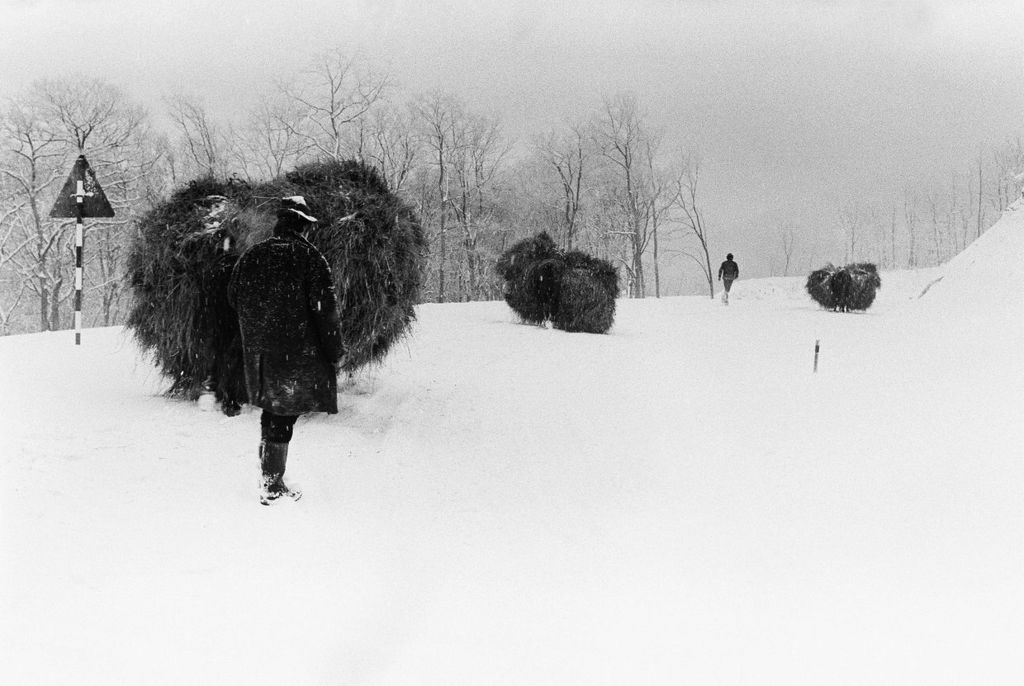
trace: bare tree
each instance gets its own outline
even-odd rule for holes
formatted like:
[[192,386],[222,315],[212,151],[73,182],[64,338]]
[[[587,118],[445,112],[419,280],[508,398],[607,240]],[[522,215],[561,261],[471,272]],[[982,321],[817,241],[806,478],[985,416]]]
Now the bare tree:
[[201,101],[185,94],[178,94],[165,98],[168,115],[178,132],[181,146],[186,152],[186,156],[194,166],[199,176],[224,176],[226,172],[225,160],[227,156],[228,138],[222,133],[221,129],[210,117]]
[[1024,184],[1024,139],[1018,137],[1007,141],[993,151],[993,156],[996,166],[996,193],[993,201],[996,209],[1001,212],[1021,196],[1021,189]]
[[642,298],[645,294],[644,256],[650,241],[650,205],[643,191],[644,187],[646,137],[643,130],[643,115],[637,97],[627,94],[621,94],[613,98],[606,98],[603,103],[601,114],[595,122],[594,135],[598,148],[603,156],[618,173],[617,193],[626,225],[615,234],[625,237],[629,258],[629,267],[627,272],[631,277],[629,287],[630,297]]
[[292,134],[301,139],[306,147],[326,159],[339,160],[351,155],[361,160],[364,156],[364,118],[374,105],[383,98],[390,83],[390,76],[376,72],[364,59],[344,53],[340,48],[316,55],[309,67],[292,82],[279,84],[280,90],[288,98],[302,107],[305,116],[294,122],[284,122]]
[[907,236],[908,246],[907,267],[914,268],[917,266],[917,229],[919,218],[919,198],[918,193],[908,187],[904,191],[904,201],[903,206],[904,224]]
[[124,278],[124,266],[131,234],[141,216],[162,194],[163,161],[167,150],[162,140],[146,126],[140,126],[122,155],[104,162],[96,169],[107,197],[115,211],[115,218],[96,222],[89,230],[91,247],[87,266],[90,276],[87,292],[99,295],[100,311],[92,320],[104,326],[115,324],[120,319],[122,301],[127,285]]
[[245,126],[232,133],[234,144],[229,147],[234,169],[244,173],[249,180],[277,178],[301,160],[304,149],[304,141],[295,132],[295,123],[303,117],[300,105],[275,93],[263,95],[258,104],[247,113]]
[[969,177],[967,184],[961,187],[960,173],[953,172],[951,176],[948,192],[948,201],[949,225],[950,241],[953,247],[953,254],[957,254],[965,248],[969,241],[970,226],[974,211],[974,197],[971,192]]
[[375,108],[369,123],[369,143],[367,149],[367,159],[379,169],[387,182],[390,189],[397,194],[402,193],[422,154],[422,137],[417,133],[416,112],[410,105],[399,109],[385,106]]
[[896,269],[898,264],[897,259],[897,249],[898,205],[895,199],[893,200],[891,208],[888,238],[890,243],[891,253],[891,260],[890,264],[891,268]]
[[714,299],[714,284],[715,274],[712,270],[708,241],[709,237],[708,229],[699,200],[699,186],[701,166],[701,160],[699,156],[691,154],[682,154],[679,170],[676,180],[675,202],[683,214],[688,233],[697,240],[697,255],[685,250],[684,254],[699,265],[708,285],[710,298]]
[[[31,238],[15,233],[15,221],[23,208],[20,204],[7,204],[8,199],[6,192],[0,199],[0,213],[0,283],[10,280],[12,283],[10,287],[3,290],[3,296],[0,300],[0,335],[10,334],[10,322],[17,310],[28,287],[28,282],[20,278],[16,272],[8,277],[7,273],[17,257],[29,245]],[[0,179],[0,189],[5,187],[4,179]]]
[[3,155],[0,159],[0,173],[8,180],[15,209],[6,219],[13,224],[12,234],[16,243],[25,244],[9,258],[18,268],[20,280],[37,298],[40,330],[44,331],[59,328],[59,303],[66,295],[63,291],[65,273],[59,258],[62,238],[67,234],[64,228],[49,220],[46,213],[55,187],[62,180],[66,155],[63,132],[49,120],[39,100],[30,95],[12,101],[0,122],[0,136],[3,140]]
[[788,272],[792,259],[795,243],[795,231],[793,226],[787,225],[782,225],[779,229],[779,236],[783,257],[783,276],[788,276]]
[[584,171],[590,160],[591,153],[589,144],[591,133],[584,124],[575,123],[560,131],[552,130],[542,139],[535,143],[535,147],[546,164],[556,173],[561,191],[561,217],[565,248],[573,251],[576,235],[579,229],[583,192]]
[[977,207],[977,229],[975,238],[980,237],[982,230],[982,225],[984,216],[983,197],[983,161],[981,152],[979,149],[978,162],[978,184]]
[[846,239],[846,250],[845,261],[849,262],[858,259],[859,242],[864,224],[866,211],[862,203],[857,200],[848,200],[841,203],[836,211],[842,233]]
[[[627,285],[635,282],[632,270],[632,262],[627,255],[622,257],[615,254],[621,250],[623,243],[617,232],[623,223],[622,213],[623,209],[617,192],[601,179],[585,189],[586,205],[589,209],[583,213],[583,227],[578,236],[580,240],[579,248],[608,261],[618,261],[626,274]],[[604,170],[596,169],[597,175],[602,177]]]
[[946,258],[943,236],[942,226],[945,215],[944,194],[938,189],[931,187],[924,193],[924,203],[931,230],[933,259],[935,265],[942,264]]
[[[568,247],[564,233],[552,227],[563,227],[565,221],[563,188],[553,167],[545,160],[541,151],[542,139],[538,138],[533,141],[532,154],[521,158],[511,157],[507,165],[513,173],[503,175],[502,198],[505,203],[503,210],[506,214],[508,223],[516,229],[503,233],[497,241],[507,248],[512,238],[535,235],[543,231],[547,232],[561,245]],[[576,213],[573,243],[573,249],[579,249],[586,241],[586,214],[582,211],[584,198],[580,198],[580,211]],[[583,188],[581,196],[587,191]]]
[[481,231],[487,224],[485,213],[488,208],[488,194],[503,161],[512,145],[502,138],[500,124],[496,119],[463,113],[454,123],[454,144],[450,147],[452,177],[456,185],[456,192],[448,199],[462,233],[462,259],[463,269],[461,290],[464,297],[471,300],[481,297],[480,287],[482,274],[479,240]]
[[660,240],[660,231],[670,218],[671,211],[677,204],[672,182],[667,173],[658,168],[655,163],[656,154],[655,150],[657,143],[649,137],[645,142],[648,171],[646,182],[646,199],[651,225],[650,233],[652,250],[652,259],[655,281],[655,297],[661,298]]
[[[437,302],[446,302],[447,242],[447,217],[449,209],[450,159],[455,143],[455,121],[461,118],[462,105],[452,97],[439,91],[419,97],[415,105],[418,120],[423,132],[424,143],[431,156],[435,174],[436,197],[432,200],[436,210],[436,229],[427,232],[431,240],[437,247],[431,249],[431,259],[437,258],[438,287]],[[429,209],[425,202],[424,208]]]
[[41,108],[41,113],[51,119],[55,128],[65,133],[67,144],[80,154],[89,149],[90,155],[101,155],[125,147],[147,115],[143,108],[130,102],[120,89],[99,79],[76,76],[68,79],[46,80],[35,83],[33,88]]
[[821,241],[821,231],[819,225],[815,223],[809,233],[811,240],[810,246],[807,252],[807,270],[812,271],[818,268],[817,260]]

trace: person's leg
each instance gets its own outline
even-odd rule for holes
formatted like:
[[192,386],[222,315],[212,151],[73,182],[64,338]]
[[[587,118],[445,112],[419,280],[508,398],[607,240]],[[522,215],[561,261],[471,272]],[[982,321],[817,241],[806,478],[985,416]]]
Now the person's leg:
[[289,443],[293,434],[293,429],[298,417],[291,415],[277,415],[264,410],[261,415],[261,437],[265,440],[280,443]]
[[298,416],[276,415],[264,410],[261,416],[261,436],[260,453],[262,477],[261,484],[261,500],[264,504],[283,495],[288,495],[297,498],[299,494],[287,488],[283,481],[283,477],[286,467],[289,443],[292,437],[293,428]]

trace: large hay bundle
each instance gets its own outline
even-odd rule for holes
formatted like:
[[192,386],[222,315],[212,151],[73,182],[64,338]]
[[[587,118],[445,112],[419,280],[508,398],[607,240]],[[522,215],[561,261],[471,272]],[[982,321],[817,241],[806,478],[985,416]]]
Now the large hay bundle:
[[285,176],[294,191],[287,194],[303,195],[320,221],[308,238],[325,256],[331,266],[339,303],[343,340],[347,354],[345,369],[350,371],[382,359],[393,344],[404,335],[415,316],[414,307],[419,300],[427,248],[421,225],[412,208],[390,192],[386,184],[374,168],[354,161],[306,165]]
[[227,412],[228,403],[245,401],[237,318],[226,302],[226,283],[241,252],[271,234],[279,197],[301,194],[321,221],[308,237],[329,262],[339,302],[347,372],[381,359],[410,326],[418,299],[426,245],[419,222],[411,208],[392,194],[375,170],[355,161],[307,164],[271,182],[256,186],[205,179],[190,184],[144,216],[128,259],[128,276],[136,299],[128,323],[142,347],[152,353],[161,372],[172,380],[171,392],[195,398],[205,379],[212,377]]
[[229,403],[245,399],[244,379],[241,373],[241,350],[237,320],[226,299],[226,287],[237,256],[237,231],[222,221],[228,194],[235,195],[239,189],[230,184],[209,179],[201,179],[174,193],[171,198],[143,216],[127,257],[127,276],[134,295],[134,302],[127,323],[142,348],[152,354],[155,364],[171,381],[170,392],[194,398],[207,378],[213,378],[219,397]]
[[810,274],[806,284],[806,289],[811,297],[823,307],[836,311],[867,310],[875,299],[877,289],[881,287],[881,280],[875,265],[871,263],[853,263],[840,268],[830,264]]
[[565,253],[563,259],[567,268],[582,269],[586,271],[601,284],[613,299],[617,299],[620,293],[618,272],[614,266],[606,260],[594,257],[581,251],[574,250]]
[[619,292],[618,275],[613,264],[578,251],[570,251],[563,256],[564,271],[561,276],[558,306],[552,318],[553,327],[570,332],[607,333],[614,321],[615,302]]
[[881,286],[881,280],[876,265],[869,263],[856,263],[844,267],[851,274],[851,285],[846,305],[848,310],[867,310],[873,303],[878,290]]
[[567,269],[562,275],[558,310],[551,321],[555,328],[569,332],[606,333],[611,327],[614,321],[615,301],[601,283],[587,271],[582,269]]
[[606,333],[614,321],[615,301],[619,292],[618,275],[613,265],[579,251],[561,252],[545,231],[535,236],[518,242],[501,255],[495,267],[498,274],[505,279],[505,300],[522,321],[533,324],[542,324],[549,319],[556,328],[573,332]]
[[535,236],[518,242],[500,256],[494,268],[505,281],[505,300],[522,321],[532,324],[541,324],[553,316],[558,305],[559,279],[564,268],[559,250],[554,242],[545,231]]
[[808,277],[805,287],[810,297],[822,307],[828,309],[832,309],[835,305],[832,295],[831,279],[839,269],[830,263],[820,269],[813,271]]

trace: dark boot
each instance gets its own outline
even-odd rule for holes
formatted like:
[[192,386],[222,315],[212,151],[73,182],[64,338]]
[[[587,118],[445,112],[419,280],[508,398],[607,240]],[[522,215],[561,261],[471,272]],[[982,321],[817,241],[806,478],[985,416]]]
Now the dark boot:
[[289,489],[282,480],[286,467],[288,448],[289,443],[278,443],[263,439],[260,444],[261,476],[260,499],[262,504],[267,505],[270,501],[286,496],[296,500],[301,497],[301,492]]

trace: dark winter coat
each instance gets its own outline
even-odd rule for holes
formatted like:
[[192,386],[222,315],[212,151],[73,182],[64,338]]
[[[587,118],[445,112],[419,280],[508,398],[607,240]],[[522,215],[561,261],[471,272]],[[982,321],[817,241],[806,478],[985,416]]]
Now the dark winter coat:
[[718,276],[727,280],[735,280],[739,275],[739,269],[737,263],[732,260],[727,260],[722,262],[718,272]]
[[274,236],[255,245],[242,255],[234,269],[228,291],[229,301],[238,313],[244,358],[246,385],[250,403],[278,415],[297,415],[308,412],[337,413],[337,383],[335,365],[343,355],[337,305],[329,265],[321,253],[295,230],[281,227],[280,222]]

